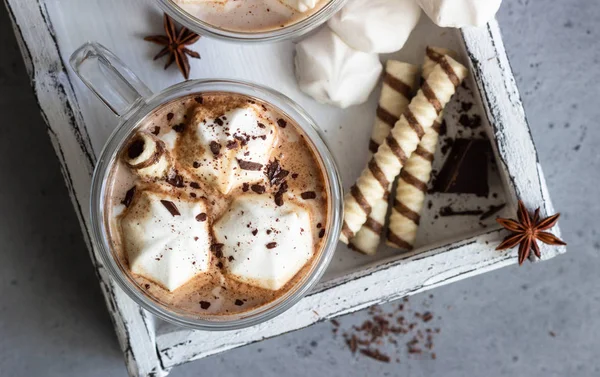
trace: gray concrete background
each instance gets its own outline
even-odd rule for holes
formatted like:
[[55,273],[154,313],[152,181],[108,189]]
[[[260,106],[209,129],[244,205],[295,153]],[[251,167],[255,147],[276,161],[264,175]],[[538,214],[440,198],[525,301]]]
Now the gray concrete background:
[[[435,323],[442,329],[435,342],[437,360],[400,354],[401,364],[384,364],[350,355],[342,339],[331,337],[331,324],[326,323],[176,368],[171,376],[321,376],[488,376],[519,375],[532,377],[600,375],[600,280],[599,190],[600,184],[600,130],[596,122],[600,117],[600,23],[600,5],[597,0],[505,0],[498,17],[503,30],[505,43],[522,94],[541,161],[556,208],[563,212],[561,227],[571,252],[546,263],[507,268],[434,290],[430,309],[439,317]],[[61,176],[59,166],[41,120],[4,7],[0,9],[0,134],[0,376],[126,376],[123,360]],[[340,319],[344,328],[367,318],[364,311]],[[422,307],[426,294],[410,298],[417,308]]]

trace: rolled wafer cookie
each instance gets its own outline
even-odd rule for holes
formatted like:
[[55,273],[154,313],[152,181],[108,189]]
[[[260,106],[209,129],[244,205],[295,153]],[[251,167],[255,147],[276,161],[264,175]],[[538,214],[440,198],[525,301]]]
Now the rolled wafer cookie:
[[[443,112],[441,112],[431,128],[427,129],[417,148],[407,161],[400,174],[394,197],[394,203],[391,210],[387,238],[387,245],[406,250],[411,250],[415,241],[420,220],[420,216],[423,206],[431,173],[433,160],[439,137],[439,133],[443,119]],[[422,72],[423,79],[427,79],[435,66],[446,55],[456,59],[457,55],[454,51],[436,47],[427,47]]]
[[439,115],[468,73],[468,69],[448,56],[443,56],[439,63],[435,65],[430,75],[423,83],[417,94],[411,101],[407,109],[402,115],[362,173],[356,183],[344,197],[344,220],[340,240],[345,243],[349,241],[365,222],[377,200],[383,196],[390,184],[401,171],[408,158],[416,149],[426,130],[431,127]]
[[[407,107],[415,89],[419,71],[419,66],[393,60],[387,60],[381,93],[369,145],[369,150],[371,154],[375,153]],[[375,254],[380,241],[388,208],[388,194],[391,189],[391,184],[385,195],[376,202],[365,223],[350,241],[350,246],[354,249],[365,254]]]

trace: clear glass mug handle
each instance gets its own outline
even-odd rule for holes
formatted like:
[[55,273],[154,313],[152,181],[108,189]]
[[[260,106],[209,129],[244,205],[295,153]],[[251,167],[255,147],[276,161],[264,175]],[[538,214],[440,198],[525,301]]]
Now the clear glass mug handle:
[[78,76],[97,97],[118,116],[122,116],[143,103],[147,97],[153,95],[150,90],[122,61],[106,48],[97,42],[88,42],[77,49],[70,58],[70,65]]

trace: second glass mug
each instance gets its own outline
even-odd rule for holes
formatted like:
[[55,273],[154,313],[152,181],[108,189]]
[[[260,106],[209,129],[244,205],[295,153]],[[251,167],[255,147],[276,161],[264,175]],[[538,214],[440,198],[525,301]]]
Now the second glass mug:
[[[98,159],[92,181],[90,205],[90,219],[92,231],[92,241],[110,275],[118,284],[136,303],[160,318],[179,325],[205,330],[230,330],[255,325],[279,315],[297,303],[321,278],[334,253],[341,229],[343,201],[340,177],[332,155],[325,143],[321,132],[310,116],[292,100],[278,92],[253,83],[229,80],[191,80],[180,83],[154,94],[113,54],[98,43],[86,43],[74,52],[70,60],[71,66],[84,83],[119,117],[119,123],[108,139]],[[211,320],[176,311],[147,294],[137,286],[127,269],[114,256],[114,251],[108,239],[108,230],[105,221],[107,179],[118,153],[134,131],[154,109],[178,97],[200,92],[226,92],[244,95],[265,101],[294,120],[309,139],[322,163],[329,192],[328,231],[321,250],[311,268],[293,288],[270,303],[226,320]]]

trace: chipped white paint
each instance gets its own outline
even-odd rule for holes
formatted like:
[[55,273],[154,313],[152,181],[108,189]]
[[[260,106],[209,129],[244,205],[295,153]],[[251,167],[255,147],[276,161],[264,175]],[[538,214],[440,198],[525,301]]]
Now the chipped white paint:
[[[448,240],[445,233],[429,230],[425,235],[427,247],[399,256],[385,250],[373,259],[351,253],[341,246],[328,273],[317,289],[282,316],[256,327],[230,332],[200,332],[176,327],[157,320],[134,304],[107,276],[93,248],[91,254],[126,360],[130,376],[165,376],[173,366],[310,325],[320,320],[333,317],[515,263],[515,253],[497,253],[492,248],[503,238],[503,231],[493,228],[475,235],[470,225],[457,231],[461,239]],[[157,48],[139,41],[140,35],[160,31],[160,16],[147,0],[84,2],[77,0],[5,0],[11,17],[42,113],[48,125],[48,131],[61,164],[66,183],[89,247],[88,220],[89,185],[95,157],[116,121],[79,82],[70,80],[71,74],[64,64],[73,50],[86,40],[97,40],[110,48],[133,68],[151,88],[158,90],[179,81],[178,74],[173,71],[162,73],[150,58]],[[455,31],[437,29],[424,17],[405,49],[392,57],[419,64],[425,43],[461,49],[474,68],[472,85],[479,89],[482,110],[489,120],[488,132],[496,140],[495,149],[508,199],[512,205],[506,212],[513,212],[516,194],[530,207],[541,206],[545,214],[553,211],[514,79],[502,43],[498,26],[495,21],[484,28]],[[340,165],[347,186],[359,173],[367,153],[366,146],[377,96],[373,95],[368,104],[343,111],[320,105],[300,94],[292,78],[291,65],[293,47],[291,43],[242,47],[210,40],[202,39],[198,46],[204,60],[193,62],[192,73],[199,77],[231,77],[249,79],[278,89],[304,106],[328,132],[327,139]],[[565,251],[564,247],[550,248],[543,246],[542,252],[545,260]],[[354,137],[346,137],[349,127]],[[364,155],[354,152],[364,149]]]

